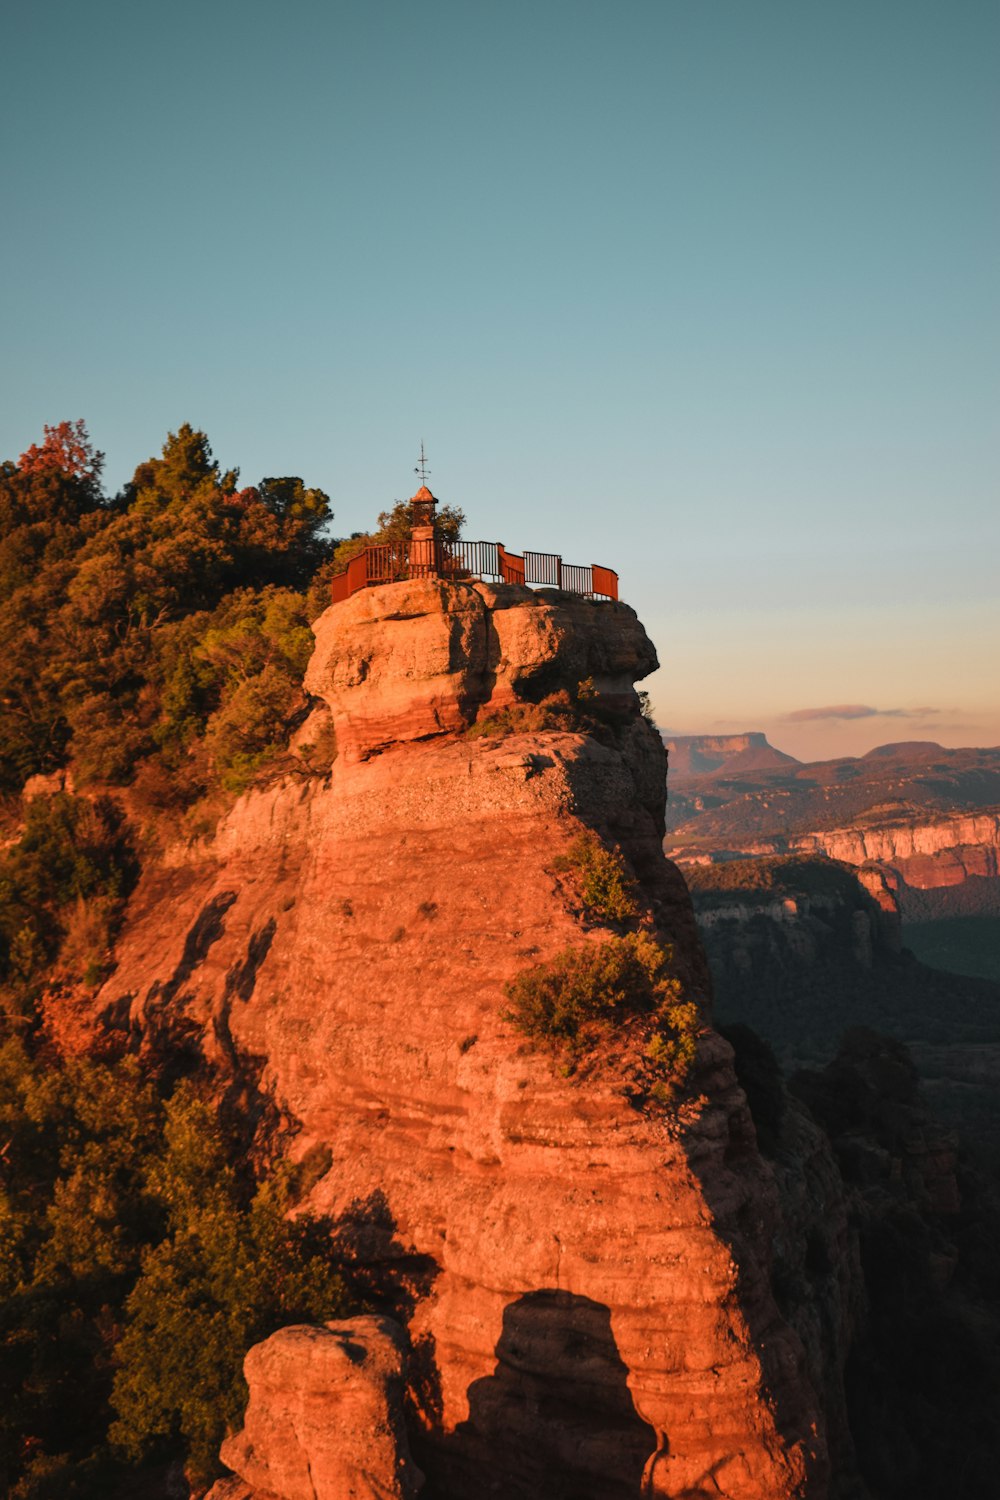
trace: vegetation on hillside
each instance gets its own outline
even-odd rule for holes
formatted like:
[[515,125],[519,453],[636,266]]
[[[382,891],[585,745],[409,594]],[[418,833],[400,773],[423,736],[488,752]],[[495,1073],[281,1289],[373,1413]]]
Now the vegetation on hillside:
[[259,1183],[246,1170],[240,1140],[187,1080],[168,1091],[129,1057],[112,1063],[61,1059],[11,1036],[0,1047],[0,1129],[5,1143],[0,1191],[0,1490],[18,1500],[106,1494],[128,1464],[181,1458],[196,1489],[216,1472],[219,1440],[237,1421],[246,1398],[240,1364],[249,1345],[288,1322],[336,1317],[348,1308],[344,1281],[332,1255],[330,1227],[308,1216],[286,1218],[296,1183],[289,1172]]
[[561,873],[568,873],[575,877],[586,913],[591,919],[614,924],[627,922],[640,916],[639,891],[635,878],[629,873],[620,849],[607,847],[592,830],[588,830],[573,841],[565,853],[554,861],[553,867]]
[[92,448],[82,423],[62,423],[13,463],[0,465],[0,637],[12,646],[0,659],[0,793],[18,793],[27,777],[71,764],[78,786],[133,786],[149,804],[182,811],[217,785],[237,791],[287,742],[288,728],[304,708],[300,677],[310,648],[309,621],[319,612],[334,545],[323,534],[330,515],[327,496],[296,477],[268,478],[240,488],[237,470],[221,471],[205,435],[185,425],[169,435],[161,456],[140,464],[121,494],[109,498],[100,489],[102,456]]
[[829,897],[840,900],[855,899],[857,894],[857,875],[853,868],[820,855],[790,855],[727,860],[706,864],[683,864],[685,883],[696,897],[699,908],[709,908],[715,904],[765,904],[784,897],[809,896]]
[[568,946],[545,961],[522,970],[505,988],[509,1005],[504,1016],[528,1037],[569,1055],[563,1071],[572,1071],[583,1058],[609,1049],[617,1054],[630,1097],[668,1105],[684,1085],[693,1064],[701,1018],[697,1005],[687,998],[675,971],[673,949],[656,938],[640,902],[640,890],[619,848],[609,847],[590,829],[576,838],[552,867],[567,879],[580,907],[577,914],[590,926],[604,929],[605,937]]
[[[132,1060],[61,1056],[41,1023],[46,990],[96,987],[109,973],[114,937],[152,826],[210,813],[278,761],[307,705],[300,685],[333,562],[327,496],[292,476],[241,488],[236,470],[221,471],[204,434],[183,425],[117,496],[101,490],[102,460],[81,422],[59,424],[0,473],[0,794],[7,832],[0,871],[0,1491],[20,1500],[106,1495],[137,1464],[153,1494],[156,1466],[182,1459],[196,1487],[216,1471],[219,1439],[238,1419],[245,1397],[240,1364],[249,1345],[288,1321],[334,1317],[348,1305],[328,1226],[288,1212],[297,1197],[290,1175],[254,1180],[238,1120],[222,1122],[194,1077],[177,1083],[175,1058],[166,1078]],[[49,776],[21,801],[27,778]]]

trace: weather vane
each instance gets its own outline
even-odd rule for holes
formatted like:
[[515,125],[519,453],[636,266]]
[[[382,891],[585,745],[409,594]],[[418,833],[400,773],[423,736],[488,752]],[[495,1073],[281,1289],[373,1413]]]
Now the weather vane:
[[421,440],[419,465],[415,466],[414,471],[421,480],[422,485],[426,486],[427,479],[431,473],[426,464],[423,439]]

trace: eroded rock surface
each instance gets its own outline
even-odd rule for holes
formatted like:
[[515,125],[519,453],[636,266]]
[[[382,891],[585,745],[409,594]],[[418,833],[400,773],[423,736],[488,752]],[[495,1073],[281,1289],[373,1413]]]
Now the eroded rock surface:
[[[568,1074],[505,1020],[505,982],[568,945],[594,940],[555,861],[587,827],[620,844],[640,881],[653,932],[673,946],[687,993],[707,1006],[706,972],[684,883],[661,853],[664,765],[657,735],[639,716],[631,684],[655,659],[631,610],[553,595],[440,584],[398,584],[361,593],[320,618],[308,683],[330,703],[341,753],[328,778],[243,797],[211,847],[143,877],[103,1000],[145,1046],[194,1045],[252,1101],[271,1100],[294,1125],[293,1155],[328,1146],[333,1164],[311,1193],[311,1207],[337,1218],[360,1263],[376,1267],[386,1299],[408,1315],[415,1452],[436,1500],[636,1497],[643,1472],[647,1496],[711,1495],[746,1500],[828,1495],[830,1467],[816,1362],[778,1308],[770,1285],[776,1243],[799,1233],[783,1217],[772,1171],[762,1161],[727,1043],[705,1030],[689,1100],[673,1112],[636,1109],[612,1073]],[[589,676],[609,711],[601,733],[547,732],[468,740],[460,731],[484,702],[575,685]],[[841,1313],[823,1357],[835,1381]]]
[[243,1365],[250,1393],[242,1431],[224,1441],[221,1457],[236,1477],[218,1483],[207,1500],[328,1500],[415,1500],[424,1478],[412,1460],[402,1417],[406,1336],[391,1319],[362,1316],[321,1326],[301,1325],[284,1328],[250,1350]]
[[634,612],[627,605],[511,585],[461,584],[426,578],[360,591],[316,621],[317,648],[304,679],[310,692],[328,702],[335,716],[340,754],[354,761],[396,744],[469,728],[485,705],[497,710],[518,701],[536,702],[550,692],[588,682],[605,700],[629,709],[637,704],[632,684],[657,668],[656,654]]

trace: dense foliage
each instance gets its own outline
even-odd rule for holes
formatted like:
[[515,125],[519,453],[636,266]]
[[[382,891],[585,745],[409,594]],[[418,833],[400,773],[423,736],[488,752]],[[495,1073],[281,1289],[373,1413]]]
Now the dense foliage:
[[102,976],[122,902],[133,884],[137,867],[129,833],[119,808],[107,796],[88,800],[62,793],[34,798],[27,804],[21,836],[0,855],[0,992],[9,1014],[23,1015],[29,1010],[32,992],[47,967],[58,958],[64,976],[91,984]]
[[46,441],[0,469],[0,638],[16,646],[0,658],[0,791],[17,792],[28,775],[52,770],[71,760],[78,783],[125,784],[135,779],[151,801],[183,808],[218,783],[236,791],[286,742],[288,726],[304,706],[300,682],[309,647],[308,621],[322,608],[322,579],[334,547],[322,532],[330,516],[327,496],[296,478],[270,478],[240,489],[237,470],[221,471],[203,434],[186,425],[169,435],[161,456],[141,464],[122,493],[109,499],[100,492],[101,456],[91,449],[82,422],[46,429]]
[[330,1250],[330,1228],[308,1217],[286,1218],[293,1195],[290,1175],[258,1184],[236,1169],[237,1143],[188,1081],[165,1096],[132,1058],[110,1063],[58,1060],[10,1037],[0,1049],[0,1127],[5,1141],[0,1213],[0,1488],[20,1500],[101,1493],[124,1463],[181,1456],[195,1481],[212,1474],[222,1434],[237,1421],[245,1396],[240,1364],[248,1346],[289,1321],[330,1318],[345,1310],[345,1289]]
[[[204,434],[183,425],[115,497],[101,492],[102,455],[93,449],[82,421],[46,428],[43,441],[0,469],[0,795],[8,818],[0,868],[0,1491],[22,1500],[108,1494],[128,1468],[182,1459],[195,1481],[213,1472],[221,1435],[237,1421],[245,1395],[240,1364],[249,1345],[289,1320],[331,1317],[345,1308],[344,1286],[332,1255],[329,1227],[290,1212],[295,1196],[289,1176],[257,1183],[246,1167],[236,1120],[225,1128],[190,1080],[171,1086],[130,1059],[67,1059],[57,1051],[43,1024],[47,994],[97,985],[106,976],[123,905],[137,878],[143,844],[159,817],[206,818],[280,757],[306,707],[300,681],[313,643],[308,623],[323,609],[335,543],[326,537],[328,497],[295,478],[271,478],[241,489],[236,471],[221,472]],[[20,801],[25,781],[48,775]]]
[[689,889],[697,895],[700,906],[712,905],[713,898],[719,898],[718,904],[726,905],[736,894],[741,903],[765,905],[784,896],[817,896],[843,900],[857,898],[857,874],[854,868],[820,855],[784,855],[720,861],[716,863],[684,864],[684,876]]

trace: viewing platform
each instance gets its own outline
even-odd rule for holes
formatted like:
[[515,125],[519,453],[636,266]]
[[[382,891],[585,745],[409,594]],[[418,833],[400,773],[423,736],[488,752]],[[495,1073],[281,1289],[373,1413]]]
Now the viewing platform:
[[581,565],[564,563],[560,555],[525,550],[521,555],[508,551],[501,542],[450,540],[440,536],[434,518],[435,498],[424,485],[409,502],[412,522],[410,538],[368,545],[331,582],[332,603],[341,602],[363,588],[409,579],[438,577],[452,581],[481,580],[514,584],[546,586],[598,599],[618,600],[618,574],[599,564]]

